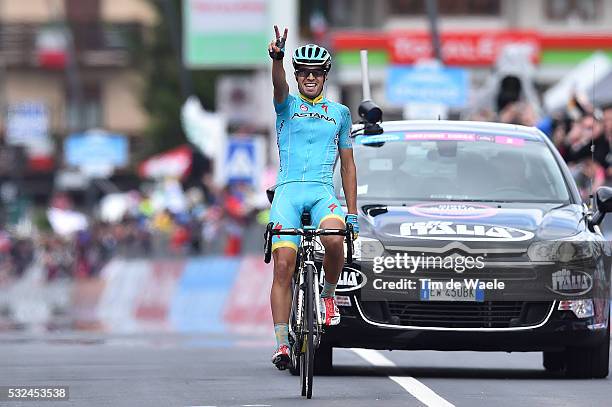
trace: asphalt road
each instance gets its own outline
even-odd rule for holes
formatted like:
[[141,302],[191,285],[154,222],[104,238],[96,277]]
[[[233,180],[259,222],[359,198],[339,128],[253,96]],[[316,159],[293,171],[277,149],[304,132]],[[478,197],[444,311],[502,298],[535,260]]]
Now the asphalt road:
[[42,272],[34,267],[23,279],[9,287],[0,288],[0,386],[66,385],[70,387],[70,400],[65,402],[0,402],[0,406],[235,406],[292,406],[296,405],[369,407],[374,406],[597,406],[608,406],[612,397],[612,380],[569,380],[543,371],[540,353],[413,352],[336,349],[334,353],[334,374],[315,378],[313,401],[301,398],[298,378],[276,370],[270,362],[273,344],[268,295],[271,274],[258,257],[239,260],[199,259],[177,262],[116,261],[109,264],[100,278],[79,282],[61,281],[46,283]]
[[70,387],[70,402],[6,402],[0,405],[15,406],[232,406],[406,406],[598,406],[610,405],[612,394],[612,380],[568,380],[546,373],[541,366],[541,353],[518,354],[458,352],[387,352],[341,349],[334,351],[335,372],[331,375],[315,377],[313,400],[304,400],[299,394],[299,380],[288,373],[277,371],[269,361],[272,345],[270,337],[238,337],[225,334],[144,334],[122,335],[75,333],[35,333],[5,332],[0,335],[0,385],[66,385]]

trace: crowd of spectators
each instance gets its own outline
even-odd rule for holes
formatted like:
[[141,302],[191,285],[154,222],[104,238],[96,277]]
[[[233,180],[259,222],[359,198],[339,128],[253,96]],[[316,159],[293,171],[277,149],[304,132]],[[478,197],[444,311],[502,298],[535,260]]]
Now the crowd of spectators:
[[578,186],[583,199],[587,200],[592,192],[604,185],[612,185],[612,104],[601,107],[593,107],[587,102],[572,96],[565,109],[548,116],[539,116],[535,107],[523,100],[506,104],[497,114],[492,110],[482,110],[469,117],[473,120],[496,121],[538,127],[548,135],[568,165]]
[[612,106],[608,106],[603,109],[590,110],[572,120],[563,119],[553,121],[552,134],[552,140],[561,154],[568,164],[580,189],[583,199],[587,199],[590,193],[600,187],[612,183],[612,156],[611,152],[612,134]]
[[[253,189],[248,184],[234,184],[219,190],[209,190],[205,193],[196,188],[191,188],[178,198],[183,201],[178,211],[174,205],[155,204],[153,197],[136,191],[129,192],[125,197],[126,203],[121,218],[110,222],[99,213],[88,218],[87,227],[68,233],[59,233],[53,230],[39,230],[29,236],[19,236],[0,230],[0,285],[8,279],[20,277],[31,264],[43,268],[48,280],[60,278],[83,278],[96,276],[110,259],[117,255],[125,257],[141,257],[199,255],[214,255],[237,256],[244,252],[243,237],[249,228],[259,229],[266,221],[266,211],[256,208]],[[73,210],[64,197],[53,201],[62,201],[66,212]]]
[[[212,254],[234,256],[244,253],[244,238],[250,229],[258,231],[267,223],[267,204],[249,184],[235,183],[221,189],[216,187],[207,179],[203,179],[202,188],[192,187],[185,192],[176,180],[170,183],[160,182],[155,190],[132,191],[123,195],[121,209],[110,206],[111,214],[121,213],[119,218],[107,219],[102,210],[87,218],[87,226],[71,233],[60,233],[56,230],[38,230],[30,236],[19,236],[0,229],[0,285],[7,279],[20,277],[32,263],[42,267],[50,280],[58,278],[83,278],[96,275],[113,256],[176,256]],[[612,105],[599,108],[594,108],[574,97],[569,102],[565,110],[548,117],[540,117],[533,106],[523,101],[507,103],[497,114],[490,110],[481,110],[469,119],[506,122],[538,127],[548,135],[568,165],[585,200],[600,186],[612,183]],[[65,210],[72,209],[67,197],[55,197],[50,204]]]

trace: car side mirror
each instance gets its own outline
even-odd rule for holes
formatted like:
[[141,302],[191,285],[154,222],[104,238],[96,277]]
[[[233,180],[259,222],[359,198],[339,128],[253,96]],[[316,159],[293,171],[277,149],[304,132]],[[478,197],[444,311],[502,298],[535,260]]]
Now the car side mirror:
[[600,224],[603,220],[607,212],[612,212],[612,188],[608,187],[600,187],[595,194],[595,201],[596,205],[595,212],[590,223],[592,226]]

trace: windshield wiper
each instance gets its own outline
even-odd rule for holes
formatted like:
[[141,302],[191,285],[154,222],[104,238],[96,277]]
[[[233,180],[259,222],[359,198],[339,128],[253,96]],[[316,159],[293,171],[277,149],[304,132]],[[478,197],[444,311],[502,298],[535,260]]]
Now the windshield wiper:
[[362,210],[370,216],[374,217],[388,212],[387,205],[385,204],[369,204],[362,206]]

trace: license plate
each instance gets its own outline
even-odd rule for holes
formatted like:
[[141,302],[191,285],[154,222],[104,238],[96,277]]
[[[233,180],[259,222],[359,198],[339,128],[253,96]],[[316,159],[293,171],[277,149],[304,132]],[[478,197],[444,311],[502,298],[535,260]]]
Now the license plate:
[[[463,286],[460,288],[436,288],[431,288],[430,282],[427,282],[425,287],[421,287],[420,292],[420,299],[423,301],[453,301],[476,302],[484,302],[484,290],[480,288],[470,288]],[[447,282],[441,282],[445,285]]]

